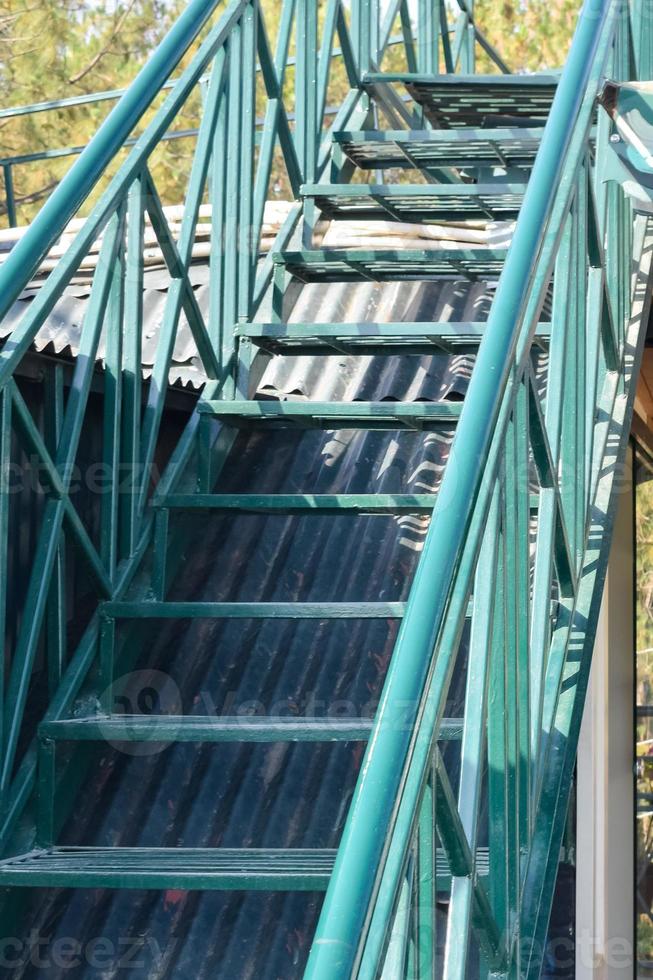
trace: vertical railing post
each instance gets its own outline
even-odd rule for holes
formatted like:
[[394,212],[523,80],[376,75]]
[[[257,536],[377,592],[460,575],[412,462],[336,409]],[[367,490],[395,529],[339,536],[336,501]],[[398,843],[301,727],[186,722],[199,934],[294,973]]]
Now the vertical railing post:
[[[47,603],[45,637],[48,680],[48,689],[52,697],[60,683],[65,663],[66,643],[66,574],[65,564],[66,552],[64,535],[62,534],[53,568],[52,579]],[[46,369],[44,380],[44,432],[46,445],[52,457],[56,457],[64,417],[64,370],[62,364],[50,364]]]
[[5,190],[5,196],[8,224],[10,228],[17,227],[17,218],[15,200],[15,196],[12,165],[8,163],[3,165],[3,175]]
[[139,175],[129,187],[127,203],[127,230],[126,275],[124,303],[122,374],[121,395],[122,404],[121,423],[121,483],[123,490],[119,497],[120,553],[122,557],[130,556],[135,550],[138,538],[138,503],[142,385],[142,330],[143,316],[144,234],[145,226],[143,177]]
[[433,783],[430,778],[426,783],[420,807],[418,829],[417,946],[417,974],[420,980],[434,980],[436,973],[436,880],[437,876],[434,795]]
[[209,264],[209,302],[208,331],[209,337],[217,353],[222,369],[228,363],[230,333],[224,321],[224,268],[225,254],[227,165],[228,115],[227,111],[228,97],[228,82],[222,93],[213,141],[211,169],[209,180],[209,195],[211,206],[211,244]]
[[635,69],[635,77],[641,81],[650,80],[653,76],[653,32],[651,32],[651,20],[653,16],[650,3],[646,0],[631,0],[630,6]]
[[[125,268],[124,230],[122,230],[119,250],[114,260],[106,312],[105,346],[103,443],[104,453],[104,471],[110,478],[104,477],[100,506],[100,554],[111,579],[114,578],[119,559],[119,549],[120,543],[118,534],[120,477],[121,425],[123,404],[122,380]],[[121,213],[126,217],[127,205],[125,201]]]
[[467,22],[465,26],[465,33],[462,45],[461,54],[461,70],[463,74],[475,74],[475,39],[474,16],[474,0],[465,0],[465,5],[467,16]]
[[371,0],[370,19],[370,40],[369,44],[370,54],[370,67],[378,70],[380,61],[380,48],[381,40],[380,36],[381,16],[381,0]]
[[6,621],[9,562],[9,551],[8,547],[11,461],[11,441],[12,411],[11,390],[9,386],[5,386],[4,390],[0,391],[0,756],[4,751],[4,707],[5,703]]
[[440,4],[431,0],[419,0],[417,30],[417,47],[418,67],[419,73],[432,74],[437,74],[439,69],[438,62],[438,50],[440,11]]
[[359,80],[371,70],[372,62],[372,22],[373,0],[352,0],[352,35],[358,62]]
[[[240,196],[240,206],[238,244],[237,318],[239,323],[246,323],[250,316],[258,244],[254,229],[255,147],[256,109],[256,60],[257,56],[258,0],[251,0],[243,14],[242,23],[242,78]],[[234,335],[233,340],[234,371],[236,376],[236,393],[243,397],[248,398],[248,382],[251,357],[251,346],[247,337],[240,340]]]
[[243,79],[241,140],[242,162],[240,173],[241,191],[241,206],[239,236],[238,316],[239,322],[245,322],[249,319],[252,291],[252,281],[256,257],[254,252],[257,243],[253,239],[253,214],[254,168],[256,114],[256,80],[257,30],[258,18],[256,14],[257,0],[251,0],[243,14],[242,25],[242,67]]
[[297,0],[295,88],[296,92],[296,119],[295,132],[298,157],[304,182],[310,182],[315,179],[317,158],[317,5],[311,0]]
[[[318,132],[322,122],[317,120],[318,88],[317,7],[313,0],[298,0],[297,7],[296,38],[295,98],[296,116],[295,133],[297,153],[301,169],[302,179],[305,183],[315,182],[317,170]],[[302,235],[304,245],[310,248],[314,221],[314,205],[310,200],[304,203],[304,217]]]

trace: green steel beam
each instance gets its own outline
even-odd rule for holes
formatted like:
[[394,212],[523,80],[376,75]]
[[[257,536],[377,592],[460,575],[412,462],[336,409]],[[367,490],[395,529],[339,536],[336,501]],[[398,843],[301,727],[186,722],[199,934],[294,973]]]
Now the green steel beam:
[[190,602],[142,602],[114,601],[102,604],[103,616],[119,619],[231,618],[286,619],[368,619],[402,618],[405,604],[401,602]]

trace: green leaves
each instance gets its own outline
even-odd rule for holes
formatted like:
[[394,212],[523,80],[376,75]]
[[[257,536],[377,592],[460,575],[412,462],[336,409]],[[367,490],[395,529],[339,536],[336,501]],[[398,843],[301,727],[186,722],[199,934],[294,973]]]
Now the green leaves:
[[[118,0],[114,3],[85,0],[0,0],[0,84],[3,94],[3,107],[17,106],[89,93],[126,87],[177,17],[183,5],[182,0]],[[88,142],[114,103],[105,101],[73,108],[64,108],[1,120],[2,158],[83,145]],[[27,224],[40,208],[44,199],[74,161],[74,155],[20,165],[13,168],[19,224]],[[6,224],[4,201],[0,197],[0,223]]]
[[489,40],[500,52],[513,71],[535,71],[562,67],[567,54],[579,9],[578,0],[504,0],[498,4],[495,0],[477,0],[474,10],[475,20]]

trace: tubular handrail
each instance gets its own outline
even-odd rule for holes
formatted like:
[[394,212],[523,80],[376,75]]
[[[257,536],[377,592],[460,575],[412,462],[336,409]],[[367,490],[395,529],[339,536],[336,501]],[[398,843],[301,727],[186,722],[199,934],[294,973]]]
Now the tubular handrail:
[[348,815],[305,975],[308,980],[344,980],[356,975],[385,858],[410,763],[434,651],[442,631],[455,578],[463,556],[485,474],[485,464],[495,432],[531,295],[535,272],[547,233],[554,203],[604,27],[612,5],[610,0],[587,0],[582,8],[567,63],[562,73],[479,351],[419,564],[383,690],[375,722]]
[[192,0],[102,124],[93,138],[39,212],[26,234],[12,251],[0,270],[0,319],[4,317],[70,219],[95,186],[135,126],[152,103],[221,0]]

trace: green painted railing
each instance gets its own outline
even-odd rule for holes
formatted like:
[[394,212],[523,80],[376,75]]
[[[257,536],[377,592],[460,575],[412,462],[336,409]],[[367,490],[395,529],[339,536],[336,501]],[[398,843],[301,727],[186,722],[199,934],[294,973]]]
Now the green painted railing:
[[[233,392],[238,356],[234,324],[252,320],[274,272],[271,256],[259,262],[259,243],[273,165],[282,166],[296,197],[302,182],[315,180],[328,169],[339,174],[345,161],[332,150],[332,131],[360,127],[370,116],[370,98],[364,86],[365,71],[380,64],[389,46],[408,70],[433,70],[438,60],[447,68],[472,67],[476,44],[493,54],[464,7],[452,29],[439,6],[421,2],[415,38],[407,0],[393,0],[382,15],[372,0],[355,0],[350,9],[340,0],[329,0],[319,27],[313,0],[284,0],[279,10],[276,36],[270,35],[259,0],[234,0],[223,9],[219,0],[194,0],[120,100],[0,268],[0,319],[5,317],[71,221],[95,192],[116,155],[131,144],[133,130],[161,92],[168,92],[92,207],[89,216],[0,350],[0,637],[1,691],[0,794],[5,842],[29,799],[35,776],[35,757],[25,738],[25,709],[35,662],[45,644],[52,697],[49,716],[63,713],[72,703],[93,663],[99,621],[94,616],[77,648],[69,651],[65,627],[68,615],[64,559],[69,547],[100,601],[121,596],[131,584],[153,531],[149,499],[175,341],[182,311],[188,321],[207,382],[206,397],[229,397]],[[49,435],[39,429],[15,380],[36,337],[97,240],[102,242],[74,370],[66,380],[60,370],[48,388]],[[34,456],[46,500],[14,646],[4,649],[12,444],[14,438]],[[104,462],[112,476],[100,503],[100,541],[93,540],[75,506],[71,485],[101,337],[106,337]],[[204,109],[191,170],[180,237],[173,239],[150,168],[151,157],[202,80],[206,87]],[[151,379],[144,390],[141,377],[143,253],[146,218],[172,277]],[[211,274],[210,310],[204,319],[188,277],[199,207],[206,197],[212,206]],[[194,452],[198,415],[194,415],[158,486],[172,486]],[[274,249],[281,249],[295,233],[309,235],[312,217],[297,203],[279,233]],[[334,118],[326,115],[337,41],[345,95]],[[264,107],[262,134],[256,152],[257,104]],[[171,78],[183,57],[187,63],[177,78]],[[292,80],[287,68],[294,59]]]
[[[446,928],[444,977],[468,977],[471,931],[486,970],[502,975],[537,978],[540,974],[587,677],[609,545],[611,474],[606,474],[606,445],[613,431],[612,466],[621,458],[628,432],[618,429],[625,410],[618,397],[636,354],[637,333],[628,332],[632,272],[646,219],[635,217],[620,188],[602,183],[602,166],[610,151],[607,119],[600,118],[593,143],[596,103],[604,78],[651,78],[653,43],[644,5],[588,0],[581,11],[573,44],[559,84],[482,341],[341,842],[305,976],[313,980],[399,976],[384,957],[390,935],[413,976],[434,976],[435,926],[420,910],[431,907],[429,893],[434,864],[433,822],[454,874]],[[438,736],[472,593],[473,605],[459,792],[453,790],[438,749]],[[554,268],[553,321],[545,413],[540,407],[532,361],[532,340]],[[482,881],[474,870],[484,802],[489,806],[489,868]],[[534,465],[540,495],[539,518],[535,533],[528,512]],[[606,421],[595,435],[595,421],[602,412]]]
[[[3,174],[4,188],[4,210],[6,214],[8,227],[18,227],[20,203],[16,201],[15,182],[15,170],[24,167],[81,155],[86,148],[85,144],[55,147],[21,154],[0,155],[0,168]],[[95,105],[106,102],[116,102],[127,93],[128,89],[114,89],[50,100],[0,110],[0,121],[52,112],[60,113],[88,105]],[[160,142],[180,140],[195,140],[198,134],[197,128],[174,129],[162,135]],[[405,43],[403,36],[395,34],[388,39],[386,50]],[[261,143],[264,118],[260,115],[257,119],[257,146]],[[334,117],[338,110],[336,106],[325,106],[324,117]],[[136,143],[137,137],[132,136],[124,141],[121,147],[124,151]],[[331,57],[343,58],[343,53],[340,48],[334,46]],[[173,87],[175,80],[170,80],[162,86],[161,92]],[[295,57],[288,57],[286,67],[292,69],[296,62]],[[257,73],[262,70],[257,64]],[[295,122],[291,114],[290,121]]]
[[[387,980],[435,976],[434,917],[437,854],[445,852],[452,884],[444,947],[446,980],[469,976],[472,938],[485,973],[533,978],[539,974],[609,540],[614,474],[623,452],[646,303],[637,267],[651,248],[648,218],[635,212],[619,186],[602,182],[612,124],[595,106],[604,79],[651,78],[653,45],[643,1],[587,0],[547,124],[480,348],[332,875],[305,976],[313,980]],[[418,0],[416,24],[409,1],[327,0],[319,20],[315,0],[282,0],[275,37],[271,36],[260,0],[234,0],[223,12],[216,1],[195,0],[115,108],[0,269],[0,317],[6,316],[70,221],[93,196],[113,160],[128,147],[126,157],[0,351],[0,639],[5,631],[12,443],[16,439],[37,458],[45,501],[14,645],[0,651],[0,756],[0,839],[8,847],[27,822],[37,782],[34,719],[25,711],[37,659],[48,662],[48,726],[67,717],[98,663],[99,615],[92,616],[80,642],[69,650],[66,563],[71,557],[92,584],[96,601],[152,598],[151,583],[141,581],[142,561],[154,538],[152,491],[173,354],[182,312],[187,320],[207,382],[203,402],[241,398],[239,363],[250,355],[236,327],[251,323],[273,278],[274,259],[259,252],[272,169],[282,167],[296,200],[273,248],[310,246],[316,218],[314,201],[299,202],[301,185],[348,179],[351,168],[332,138],[334,131],[368,128],[378,107],[410,128],[425,124],[419,110],[401,100],[381,76],[398,19],[402,42],[391,47],[400,71],[431,77],[441,71],[474,73],[478,48],[503,72],[507,68],[479,31],[469,2],[450,28],[446,4]],[[98,239],[102,241],[74,368],[54,374],[42,432],[21,391],[20,374],[37,335]],[[171,232],[153,177],[152,156],[203,79],[208,79],[179,238]],[[103,337],[103,459],[110,477],[100,503],[99,532],[92,538],[77,508],[71,484]],[[145,388],[141,376],[143,253],[147,220],[171,276],[151,379]],[[461,780],[454,792],[438,746],[438,736],[472,598]],[[194,412],[157,486],[157,496],[195,489],[208,467],[198,411]],[[199,309],[190,274],[199,207],[207,199],[212,209],[208,316]],[[550,302],[552,323],[545,396],[534,358],[537,321]],[[163,91],[183,57],[187,65],[132,146],[133,129]],[[336,41],[344,96],[334,117],[328,115]],[[42,748],[41,796],[54,798],[53,752]],[[481,876],[476,864],[482,834],[487,838],[488,870]],[[53,839],[53,805],[46,813],[40,841]],[[166,569],[155,564],[154,577],[165,594]],[[489,801],[487,827],[480,827],[483,800]],[[167,516],[158,516],[165,554]],[[534,487],[539,498],[536,521],[530,508]]]

